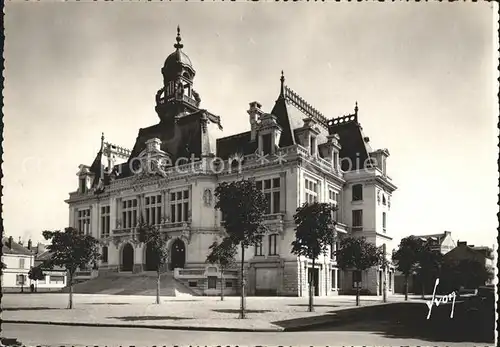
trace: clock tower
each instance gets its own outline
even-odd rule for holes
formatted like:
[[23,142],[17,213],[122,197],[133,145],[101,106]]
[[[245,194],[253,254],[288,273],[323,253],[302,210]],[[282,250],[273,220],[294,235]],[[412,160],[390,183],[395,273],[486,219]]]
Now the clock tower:
[[174,45],[175,51],[168,56],[161,71],[163,76],[163,86],[156,94],[156,105],[155,109],[159,117],[161,122],[175,122],[179,119],[189,114],[197,111],[201,100],[198,93],[193,90],[193,82],[195,75],[195,71],[189,58],[182,50],[184,45],[181,42],[180,29],[178,26],[176,41]]

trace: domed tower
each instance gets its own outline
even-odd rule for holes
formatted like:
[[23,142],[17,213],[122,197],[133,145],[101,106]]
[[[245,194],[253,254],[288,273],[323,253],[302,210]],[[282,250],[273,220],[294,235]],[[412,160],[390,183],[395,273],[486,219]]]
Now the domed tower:
[[198,94],[193,89],[193,83],[195,72],[190,59],[182,50],[183,46],[179,27],[177,27],[177,33],[176,42],[174,45],[175,51],[168,56],[161,71],[163,76],[163,87],[156,93],[156,111],[159,117],[162,122],[176,120],[190,113],[197,111],[201,100]]

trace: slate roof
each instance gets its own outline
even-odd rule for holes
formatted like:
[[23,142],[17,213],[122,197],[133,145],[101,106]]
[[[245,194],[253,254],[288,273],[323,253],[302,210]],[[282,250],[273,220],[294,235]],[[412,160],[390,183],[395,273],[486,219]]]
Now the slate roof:
[[[346,120],[342,122],[335,122],[332,120],[325,124],[325,119],[321,118],[316,118],[298,108],[289,98],[286,92],[281,91],[271,112],[276,118],[278,124],[282,129],[279,143],[279,147],[285,147],[297,144],[303,145],[297,135],[298,129],[304,127],[304,119],[309,118],[313,118],[316,122],[320,132],[317,136],[318,154],[320,144],[327,142],[327,136],[331,134],[338,134],[340,138],[340,144],[342,147],[340,151],[340,158],[349,158],[353,165],[352,169],[357,169],[356,164],[359,162],[361,169],[371,152],[371,148],[365,141],[361,126],[357,120],[357,115],[349,115],[341,118]],[[249,154],[254,153],[257,148],[257,141],[250,142],[250,131],[223,138],[217,140],[217,155],[223,159],[227,159],[232,154],[236,153]],[[342,161],[342,169],[347,171],[349,163],[346,161]],[[283,88],[288,91],[287,87]]]
[[254,153],[257,149],[257,141],[251,141],[251,132],[247,131],[242,133],[222,138],[217,139],[216,144],[217,150],[216,155],[220,158],[225,160],[236,153],[246,155]]
[[339,155],[341,159],[348,158],[350,161],[342,160],[341,165],[342,170],[346,171],[350,169],[355,170],[365,168],[366,161],[369,157],[371,149],[367,145],[364,139],[361,126],[358,122],[357,115],[355,114],[352,114],[332,120],[329,124],[329,134],[338,134],[341,147]]
[[33,255],[33,253],[29,250],[23,246],[22,246],[13,240],[12,239],[11,248],[8,247],[8,242],[9,238],[5,237],[3,238],[2,239],[2,254],[28,255]]

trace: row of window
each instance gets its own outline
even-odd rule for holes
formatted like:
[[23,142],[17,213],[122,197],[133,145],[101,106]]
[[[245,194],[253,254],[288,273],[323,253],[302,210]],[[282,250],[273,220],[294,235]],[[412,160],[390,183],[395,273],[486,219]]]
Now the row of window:
[[[217,285],[217,282],[220,282],[216,276],[208,276],[207,279],[207,289],[216,289]],[[203,283],[199,284],[198,281],[188,281],[189,288],[190,287],[197,287],[203,285]],[[233,281],[225,281],[225,288],[232,288],[233,286]]]
[[[277,242],[277,234],[270,234],[272,235],[268,235],[268,255],[278,255]],[[260,242],[257,243],[254,247],[254,255],[257,256],[262,256],[264,255],[263,244],[263,236],[260,236]]]
[[[45,284],[47,283],[46,279],[49,278],[49,283],[52,284],[64,284],[64,276],[53,275],[49,275],[40,280],[37,281],[38,284]],[[22,274],[18,274],[16,277],[16,281],[17,285],[26,285],[28,282],[28,278],[26,275]]]

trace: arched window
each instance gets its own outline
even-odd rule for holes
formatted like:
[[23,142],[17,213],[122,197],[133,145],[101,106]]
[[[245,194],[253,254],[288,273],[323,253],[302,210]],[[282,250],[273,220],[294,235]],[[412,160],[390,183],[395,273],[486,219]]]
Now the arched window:
[[101,254],[102,258],[101,259],[102,263],[108,263],[108,248],[107,246],[103,246],[102,249]]

